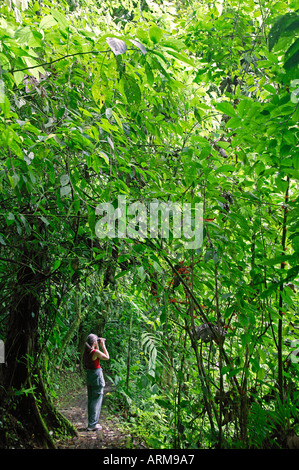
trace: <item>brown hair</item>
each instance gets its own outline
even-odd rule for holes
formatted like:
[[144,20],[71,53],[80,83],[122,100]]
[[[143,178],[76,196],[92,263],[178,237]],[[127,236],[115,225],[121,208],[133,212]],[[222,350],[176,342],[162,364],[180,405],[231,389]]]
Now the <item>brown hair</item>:
[[83,360],[83,361],[85,368],[89,369],[92,368],[92,364],[93,364],[91,356],[91,352],[93,351],[93,344],[98,341],[98,339],[97,335],[93,334],[89,334],[86,340],[86,342],[84,347]]

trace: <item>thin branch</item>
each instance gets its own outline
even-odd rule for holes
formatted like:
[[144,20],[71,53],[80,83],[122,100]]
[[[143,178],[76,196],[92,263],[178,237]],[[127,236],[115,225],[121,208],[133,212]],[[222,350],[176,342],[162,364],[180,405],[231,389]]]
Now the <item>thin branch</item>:
[[[52,65],[54,63],[58,62],[67,58],[76,56],[80,55],[93,54],[95,55],[109,53],[107,52],[112,52],[110,48],[106,50],[98,51],[93,50],[91,51],[72,53],[74,54],[67,54],[57,59],[47,62],[33,66],[27,67],[20,69],[15,70],[11,69],[8,71],[12,73],[19,72],[29,70],[41,67],[48,65]],[[133,48],[129,48],[126,50],[136,50]]]
[[53,61],[43,63],[38,65],[27,67],[20,69],[15,70],[11,69],[10,72],[12,73],[24,71],[29,70],[48,65],[52,65],[54,63],[58,62],[67,58],[72,57],[79,55],[93,54],[97,55],[98,54],[110,52],[110,50],[98,51],[97,51],[91,50],[93,51],[81,52],[80,52],[72,54],[68,54],[57,59],[51,60]]

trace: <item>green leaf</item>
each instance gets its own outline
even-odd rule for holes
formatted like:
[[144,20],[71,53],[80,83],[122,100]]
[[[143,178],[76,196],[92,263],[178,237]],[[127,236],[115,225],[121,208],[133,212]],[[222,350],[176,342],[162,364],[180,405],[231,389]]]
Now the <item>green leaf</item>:
[[137,268],[138,273],[140,278],[142,282],[145,280],[145,275],[146,277],[145,271],[143,267],[144,266],[141,266]]
[[109,158],[105,152],[101,151],[98,152],[98,153],[100,157],[104,159],[107,164],[109,164]]
[[217,103],[216,106],[215,106],[217,110],[231,117],[235,117],[236,116],[236,112],[233,106],[228,102],[224,102],[226,101],[219,103]]
[[13,74],[16,85],[19,86],[20,83],[22,83],[25,75],[24,72],[20,71],[21,72],[16,72]]
[[43,17],[40,23],[40,29],[42,29],[44,30],[52,28],[52,27],[57,25],[57,22],[52,15],[45,15],[47,16]]
[[242,127],[242,120],[238,117],[231,117],[233,118],[229,119],[225,126],[227,128],[235,129],[241,127]]
[[2,137],[1,135],[2,141],[6,146],[10,146],[12,142],[15,137],[15,133],[12,127],[11,126],[7,126],[2,132]]
[[290,59],[299,49],[299,39],[298,37],[295,41],[289,48],[286,52],[285,55],[285,59],[286,61]]
[[88,208],[88,222],[90,229],[92,232],[93,234],[95,231],[95,222],[96,224],[95,217],[95,210],[89,207]]
[[50,225],[50,223],[44,216],[40,216],[40,219],[43,221],[46,226]]
[[68,27],[68,23],[66,18],[65,17],[60,11],[53,9],[51,10],[51,14],[55,19],[58,23],[58,24],[63,30],[67,28]]
[[186,54],[182,54],[171,50],[167,50],[167,52],[170,56],[171,55],[182,62],[186,63],[186,64],[194,66],[194,61],[187,56]]
[[7,116],[8,118],[10,111],[10,103],[6,95],[2,94],[1,91],[1,83],[0,86],[0,106],[6,118]]
[[103,105],[105,97],[101,94],[101,86],[100,82],[98,78],[97,77],[91,87],[91,88],[92,95],[96,103],[100,102],[99,103],[100,108]]
[[149,30],[149,36],[151,40],[154,44],[157,44],[161,39],[163,35],[163,33],[161,29],[160,28],[156,26],[152,26]]
[[138,84],[133,76],[131,75],[126,74],[123,79],[123,84],[124,90],[128,103],[132,105],[137,105],[140,103],[141,97],[141,92]]
[[297,67],[298,70],[299,58],[299,39],[298,39],[296,44],[297,48],[296,52],[284,63],[284,67],[287,71],[288,70],[294,67]]
[[15,38],[20,40],[19,42],[20,44],[27,43],[28,43],[33,36],[30,26],[26,26],[26,27],[16,30],[15,34]]
[[267,259],[263,261],[264,265],[269,266],[273,266],[279,264],[283,262],[290,262],[295,261],[296,263],[297,257],[296,253],[291,255],[281,255],[274,258]]
[[60,267],[61,263],[61,259],[59,259],[55,261],[53,268],[54,271],[58,269]]
[[257,375],[257,377],[259,380],[263,380],[266,374],[266,372],[264,368],[262,367],[261,366],[258,370]]
[[25,229],[28,235],[29,234],[31,233],[31,227],[27,220],[24,216],[20,214],[19,217],[20,219],[24,225]]
[[145,65],[145,69],[147,80],[150,86],[152,86],[154,82],[154,75],[150,66],[147,62]]
[[0,244],[4,245],[5,247],[6,243],[2,235],[0,233]]
[[166,40],[163,40],[162,44],[164,48],[165,47],[173,49],[177,51],[179,51],[186,48],[186,44],[181,40],[173,38],[170,38]]
[[10,68],[10,62],[6,56],[6,55],[1,52],[0,53],[0,63],[1,67]]
[[232,377],[236,375],[241,372],[242,372],[243,368],[242,370],[242,367],[238,367],[238,368],[233,369],[227,374],[228,378]]
[[272,27],[269,34],[269,50],[271,51],[278,42],[281,36],[285,34],[289,34],[292,30],[298,29],[299,15],[295,12],[291,12],[284,15],[277,19],[277,20]]
[[40,77],[39,74],[45,74],[45,71],[43,67],[36,67],[39,65],[37,61],[31,57],[29,57],[23,56],[22,58],[28,67],[28,71],[26,73],[31,75],[35,77],[38,81]]

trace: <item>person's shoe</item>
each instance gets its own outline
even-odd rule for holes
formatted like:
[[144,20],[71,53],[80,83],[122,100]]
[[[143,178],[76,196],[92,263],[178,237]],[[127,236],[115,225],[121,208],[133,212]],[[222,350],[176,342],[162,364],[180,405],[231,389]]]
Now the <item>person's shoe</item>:
[[94,425],[96,426],[91,427],[87,427],[87,431],[92,431],[101,430],[102,428],[102,426],[98,424]]

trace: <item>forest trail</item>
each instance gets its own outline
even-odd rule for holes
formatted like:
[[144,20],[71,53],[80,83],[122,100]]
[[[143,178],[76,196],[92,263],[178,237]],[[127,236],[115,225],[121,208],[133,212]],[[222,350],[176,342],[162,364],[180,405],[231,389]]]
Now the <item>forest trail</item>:
[[103,428],[99,431],[87,431],[87,392],[85,387],[73,393],[60,402],[57,406],[58,410],[74,425],[77,431],[77,436],[57,441],[56,444],[58,449],[144,449],[145,447],[132,436],[122,429],[120,425],[120,421],[117,415],[110,412],[105,405],[105,395],[113,390],[111,385],[107,383],[105,389],[103,404],[99,423]]

